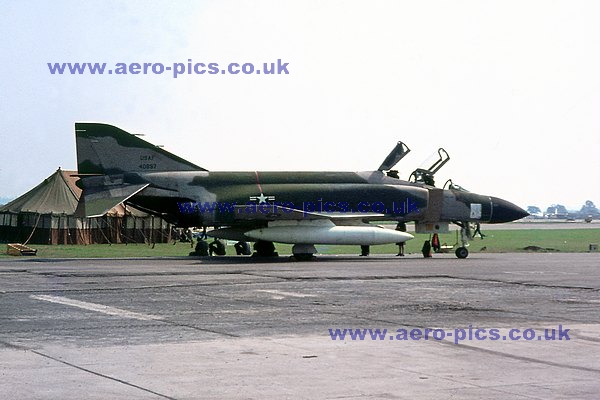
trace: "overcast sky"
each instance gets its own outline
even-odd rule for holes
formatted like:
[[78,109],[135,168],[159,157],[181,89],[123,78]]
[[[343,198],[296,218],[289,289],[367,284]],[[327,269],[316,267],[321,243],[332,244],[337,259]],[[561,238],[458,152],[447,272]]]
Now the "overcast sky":
[[[448,178],[472,191],[501,197],[521,205],[546,206],[558,202],[577,209],[588,199],[600,204],[600,2],[594,1],[211,1],[184,2],[158,1],[0,1],[0,125],[0,197],[17,197],[57,169],[76,169],[74,122],[79,121],[105,122],[134,133],[145,133],[145,139],[210,170],[375,170],[399,139],[414,150],[397,166],[403,179],[441,146],[452,158],[435,179],[441,184]],[[170,73],[159,75],[51,75],[46,63],[63,62],[150,63],[172,64],[190,59],[194,62],[239,63],[287,62],[289,75],[184,75],[174,79]]]

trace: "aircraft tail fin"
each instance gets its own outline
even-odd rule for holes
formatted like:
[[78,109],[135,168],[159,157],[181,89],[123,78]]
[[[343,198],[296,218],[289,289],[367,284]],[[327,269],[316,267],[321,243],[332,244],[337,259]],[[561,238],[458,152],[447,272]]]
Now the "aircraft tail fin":
[[79,175],[92,174],[110,175],[131,172],[197,171],[205,171],[207,170],[194,164],[121,129],[111,125],[99,123],[75,123],[78,166]]

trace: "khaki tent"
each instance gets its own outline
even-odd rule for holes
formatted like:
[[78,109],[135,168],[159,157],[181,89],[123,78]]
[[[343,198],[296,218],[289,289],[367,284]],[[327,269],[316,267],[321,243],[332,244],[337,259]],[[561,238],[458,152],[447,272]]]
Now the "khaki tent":
[[169,241],[172,226],[162,219],[145,213],[130,206],[118,205],[101,217],[95,218],[86,218],[74,216],[82,191],[76,184],[77,179],[75,171],[64,171],[59,169],[37,186],[18,198],[0,208],[0,241],[39,244],[80,244],[103,243],[160,243]]

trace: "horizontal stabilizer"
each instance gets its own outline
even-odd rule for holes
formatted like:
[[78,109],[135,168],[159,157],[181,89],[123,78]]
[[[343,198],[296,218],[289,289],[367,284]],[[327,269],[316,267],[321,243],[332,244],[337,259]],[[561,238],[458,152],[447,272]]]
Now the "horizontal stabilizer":
[[100,217],[107,214],[113,208],[124,202],[146,188],[149,184],[139,184],[137,185],[121,185],[109,187],[104,186],[96,188],[85,189],[82,195],[82,201],[80,201],[75,215],[89,218],[94,217]]

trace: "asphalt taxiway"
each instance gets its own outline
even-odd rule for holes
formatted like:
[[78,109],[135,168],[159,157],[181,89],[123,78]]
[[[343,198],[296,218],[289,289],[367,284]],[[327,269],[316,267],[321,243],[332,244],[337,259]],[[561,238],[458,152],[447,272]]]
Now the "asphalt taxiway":
[[[433,258],[378,256],[371,257],[325,256],[313,262],[287,262],[284,258],[259,262],[251,258],[95,260],[0,260],[0,399],[71,399],[342,398],[405,399],[426,398],[512,398],[535,399],[564,398],[597,398],[600,391],[600,253],[584,254],[475,254],[461,261],[448,254]],[[456,340],[449,336],[441,340],[399,340],[396,334],[404,329],[439,329],[449,333],[468,332],[469,328],[497,329],[505,337],[511,329],[533,329],[537,335],[531,340]],[[329,329],[388,329],[382,340],[332,340]],[[560,326],[568,331],[569,340],[546,340],[537,333]]]

